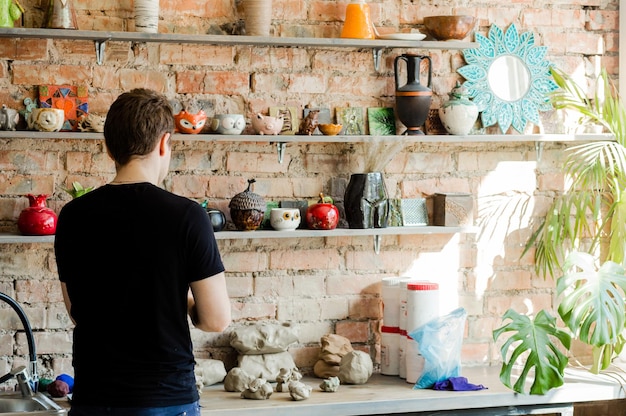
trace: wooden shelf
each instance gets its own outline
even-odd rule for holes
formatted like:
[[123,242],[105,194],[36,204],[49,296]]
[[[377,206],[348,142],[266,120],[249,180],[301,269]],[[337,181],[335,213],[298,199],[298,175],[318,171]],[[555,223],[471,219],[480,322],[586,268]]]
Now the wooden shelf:
[[426,41],[349,39],[345,38],[314,38],[228,35],[208,35],[188,34],[127,32],[51,29],[29,28],[0,28],[0,37],[9,38],[41,38],[76,40],[87,40],[97,42],[113,41],[126,42],[146,42],[223,45],[245,45],[263,47],[270,47],[274,46],[289,47],[368,48],[372,49],[391,48],[411,48],[447,50],[474,48],[479,45],[475,42],[451,41]]
[[[480,142],[501,142],[505,143],[524,142],[581,142],[590,141],[613,140],[613,136],[609,134],[545,134],[515,135],[467,135],[463,136],[451,135],[416,135],[412,136],[398,135],[387,136],[353,135],[332,136],[316,135],[307,136],[293,135],[280,135],[276,136],[260,135],[181,134],[173,134],[173,140],[188,140],[226,142],[256,142],[304,144],[315,143],[366,143],[374,140],[381,141],[389,141],[404,140],[408,143],[457,143]],[[0,138],[27,139],[56,139],[103,140],[103,133],[18,131],[0,131]]]
[[[414,227],[393,227],[369,229],[346,229],[324,230],[315,230],[299,229],[291,231],[260,230],[252,231],[226,231],[216,232],[215,236],[217,240],[262,239],[305,238],[334,237],[349,237],[393,235],[440,234],[471,233],[477,232],[476,227],[455,227],[433,226],[416,226]],[[31,243],[54,243],[54,236],[25,236],[17,234],[11,234],[5,233],[0,235],[0,244]]]

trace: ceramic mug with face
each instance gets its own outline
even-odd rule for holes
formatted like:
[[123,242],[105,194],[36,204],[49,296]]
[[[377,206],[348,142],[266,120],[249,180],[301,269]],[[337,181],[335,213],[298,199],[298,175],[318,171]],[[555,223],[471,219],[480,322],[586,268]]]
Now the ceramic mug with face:
[[299,225],[301,220],[300,211],[298,208],[273,208],[270,212],[270,224],[275,230],[282,231],[295,230]]
[[240,135],[246,126],[245,118],[244,118],[243,114],[216,114],[213,119],[211,127],[215,131],[220,134],[235,135]]
[[59,131],[63,126],[65,119],[65,113],[63,109],[49,108],[34,108],[28,118],[28,123],[29,129],[47,132]]

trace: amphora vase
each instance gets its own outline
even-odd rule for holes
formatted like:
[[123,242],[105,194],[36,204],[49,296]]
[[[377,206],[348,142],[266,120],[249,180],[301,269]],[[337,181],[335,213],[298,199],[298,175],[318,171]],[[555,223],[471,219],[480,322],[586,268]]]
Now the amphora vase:
[[387,227],[389,212],[388,196],[382,172],[364,173],[352,174],[346,189],[344,197],[344,202],[346,217],[350,228],[358,229],[375,228],[383,228]]

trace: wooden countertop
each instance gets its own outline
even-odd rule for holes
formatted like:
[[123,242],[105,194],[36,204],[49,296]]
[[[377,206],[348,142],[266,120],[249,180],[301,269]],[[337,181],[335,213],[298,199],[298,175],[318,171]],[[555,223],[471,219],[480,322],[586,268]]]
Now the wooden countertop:
[[202,415],[243,415],[266,416],[287,415],[291,416],[332,415],[367,415],[401,413],[427,411],[442,411],[476,409],[491,407],[514,407],[533,406],[535,409],[557,405],[571,405],[572,403],[626,398],[622,383],[626,383],[626,372],[614,377],[607,375],[594,375],[585,370],[566,369],[566,382],[564,386],[550,391],[545,395],[527,395],[517,394],[505,387],[498,379],[500,367],[470,367],[462,369],[461,375],[467,378],[470,383],[485,385],[486,390],[459,392],[424,389],[414,390],[412,385],[395,376],[373,375],[365,385],[341,385],[336,393],[323,392],[319,388],[322,379],[304,377],[302,381],[313,388],[309,399],[301,401],[293,401],[289,394],[274,392],[268,400],[250,400],[240,398],[240,393],[226,392],[221,383],[204,389],[201,396]]

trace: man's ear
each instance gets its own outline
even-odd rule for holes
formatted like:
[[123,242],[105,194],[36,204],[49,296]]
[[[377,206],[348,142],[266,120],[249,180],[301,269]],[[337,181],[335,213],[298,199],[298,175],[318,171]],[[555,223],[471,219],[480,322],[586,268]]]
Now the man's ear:
[[162,135],[160,140],[159,143],[159,152],[161,156],[165,155],[168,149],[170,141],[171,134],[168,132]]

